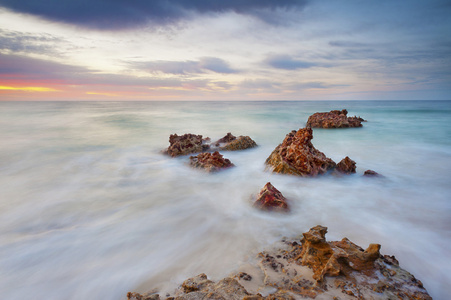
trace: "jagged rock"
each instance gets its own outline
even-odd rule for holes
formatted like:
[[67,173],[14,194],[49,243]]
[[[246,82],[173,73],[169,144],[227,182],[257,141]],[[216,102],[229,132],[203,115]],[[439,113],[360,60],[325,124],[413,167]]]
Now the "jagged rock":
[[167,148],[166,153],[173,157],[195,153],[203,152],[209,149],[209,145],[205,144],[203,138],[202,140],[202,135],[186,134],[179,136],[176,134],[170,134],[169,140],[170,146]]
[[225,135],[227,136],[225,136],[214,143],[217,147],[218,146],[222,143],[228,143],[236,139],[235,135],[234,137],[230,132]]
[[318,150],[312,145],[311,140],[313,139],[312,128],[302,128],[297,131],[293,130],[291,133],[287,134],[282,144],[278,145],[267,159],[266,164],[272,167],[272,171],[278,173],[290,174],[302,176],[317,176],[335,168],[336,164],[332,159],[326,157],[322,152]]
[[359,127],[363,125],[360,123],[366,121],[359,117],[353,116],[355,117],[347,117],[347,109],[340,110],[342,111],[337,110],[333,110],[329,112],[318,112],[314,114],[309,117],[306,125],[307,127],[328,128],[338,128]]
[[254,202],[254,206],[260,209],[265,210],[271,210],[282,211],[286,212],[290,210],[289,209],[286,198],[282,194],[279,190],[277,190],[269,181],[260,191],[257,196],[257,200]]
[[224,146],[220,147],[221,150],[225,150],[232,151],[242,150],[250,148],[253,148],[257,146],[256,142],[253,140],[248,136],[239,136],[239,137],[229,142]]
[[377,177],[381,176],[380,174],[372,170],[366,170],[363,175],[364,176],[373,177]]
[[200,168],[204,169],[209,172],[213,172],[232,167],[234,166],[229,159],[224,158],[217,150],[213,153],[205,152],[207,153],[201,153],[196,156],[190,156],[190,165],[196,168]]
[[[259,261],[257,266],[247,266],[246,272],[241,272],[223,279],[216,283],[208,279],[206,275],[202,274],[184,281],[172,296],[165,300],[230,299],[257,300],[306,299],[304,298],[349,300],[356,299],[377,299],[432,300],[421,282],[408,272],[400,267],[395,257],[380,254],[380,245],[372,244],[365,250],[345,238],[340,241],[327,242],[325,236],[328,228],[318,225],[303,234],[301,242],[284,238],[278,245],[258,254]],[[159,294],[143,295],[136,293],[128,293],[128,300],[160,300]]]
[[351,159],[347,156],[339,162],[336,167],[336,170],[341,173],[346,174],[356,173],[356,162]]

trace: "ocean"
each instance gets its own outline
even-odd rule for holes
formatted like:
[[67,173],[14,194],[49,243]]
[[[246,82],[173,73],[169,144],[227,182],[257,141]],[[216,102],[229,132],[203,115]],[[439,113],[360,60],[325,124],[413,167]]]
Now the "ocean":
[[[381,253],[396,256],[401,266],[419,278],[434,299],[449,299],[451,286],[451,101],[308,101],[292,102],[278,101],[256,102],[0,102],[0,294],[2,299],[84,299],[125,299],[128,291],[145,291],[154,288],[168,291],[189,277],[204,273],[215,281],[237,270],[240,265],[253,260],[257,253],[283,237],[296,237],[316,225],[328,226],[327,240],[341,240],[344,236],[365,249],[370,243],[382,244]],[[339,129],[314,129],[312,144],[337,163],[347,155],[357,163],[357,174],[340,177],[329,175],[313,178],[274,174],[265,169],[264,161],[290,131],[304,127],[309,115],[334,109],[348,109],[348,116],[358,115],[367,120],[361,128]],[[258,143],[257,148],[234,152],[221,152],[237,167],[211,174],[187,166],[188,156],[172,158],[161,153],[168,145],[169,134],[195,133],[217,140],[229,132],[236,136],[248,135]],[[252,198],[269,181],[289,199],[292,209],[290,214],[265,213],[252,208]],[[361,175],[369,168],[385,176],[380,178],[366,178]]]

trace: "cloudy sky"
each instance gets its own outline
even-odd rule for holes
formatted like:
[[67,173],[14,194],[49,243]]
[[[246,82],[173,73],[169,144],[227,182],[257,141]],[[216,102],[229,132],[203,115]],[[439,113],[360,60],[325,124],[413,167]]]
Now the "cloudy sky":
[[0,0],[0,100],[313,100],[322,99],[326,100],[451,99],[451,0],[380,0],[376,1],[354,0],[67,0]]

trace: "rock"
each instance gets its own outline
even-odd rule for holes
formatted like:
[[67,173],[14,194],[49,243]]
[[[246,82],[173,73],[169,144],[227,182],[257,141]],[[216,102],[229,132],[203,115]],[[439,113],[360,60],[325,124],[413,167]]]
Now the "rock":
[[342,111],[337,110],[333,110],[329,112],[318,112],[314,114],[309,117],[306,125],[307,127],[328,128],[338,128],[359,127],[363,125],[360,123],[366,121],[359,117],[353,116],[355,117],[347,117],[347,109],[340,110]]
[[356,173],[356,162],[351,159],[347,156],[339,162],[336,167],[336,170],[341,173],[346,174]]
[[228,143],[236,139],[235,135],[234,137],[230,132],[225,135],[227,136],[225,136],[214,143],[215,145],[219,146],[219,144],[224,143]]
[[290,211],[286,199],[279,190],[277,190],[269,181],[260,191],[257,196],[257,200],[254,202],[254,206],[260,209],[265,210],[272,211],[272,210],[284,212]]
[[213,172],[232,167],[234,166],[229,159],[224,158],[217,150],[213,153],[201,153],[196,156],[190,156],[190,165],[196,168],[200,168],[204,169],[209,172]]
[[[421,282],[408,272],[400,267],[395,257],[380,254],[380,244],[372,244],[365,250],[344,237],[341,241],[327,242],[326,238],[327,228],[319,225],[304,233],[301,242],[285,238],[275,246],[258,254],[258,265],[246,265],[246,272],[240,272],[216,282],[210,281],[204,273],[195,277],[185,280],[179,288],[173,293],[174,297],[169,297],[165,300],[224,299],[262,300],[315,298],[318,299],[377,299],[432,300]],[[139,300],[155,300],[161,298],[154,293],[146,296],[135,293],[128,293],[128,299]]]
[[282,144],[278,145],[267,159],[266,164],[272,167],[272,171],[277,173],[290,174],[302,176],[317,176],[335,168],[336,164],[332,159],[326,157],[322,152],[318,150],[312,145],[311,140],[313,139],[312,128],[302,128],[297,131],[293,130],[291,133],[287,134]]
[[166,153],[173,157],[195,153],[203,152],[209,149],[209,145],[205,144],[203,138],[202,140],[202,135],[186,134],[179,136],[176,134],[170,134],[169,141],[170,145],[166,151]]
[[242,150],[250,148],[253,148],[257,146],[256,142],[253,140],[248,136],[239,136],[239,137],[229,142],[224,146],[220,147],[221,150],[225,150],[232,151]]
[[158,294],[148,295],[142,295],[138,293],[134,293],[130,292],[128,293],[127,294],[127,299],[130,300],[160,300],[160,296]]
[[363,176],[372,177],[379,177],[382,176],[378,173],[372,170],[366,170],[363,175]]

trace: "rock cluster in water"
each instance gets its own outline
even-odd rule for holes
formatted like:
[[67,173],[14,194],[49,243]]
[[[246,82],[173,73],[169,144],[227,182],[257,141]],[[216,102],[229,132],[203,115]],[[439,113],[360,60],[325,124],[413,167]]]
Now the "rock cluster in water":
[[209,172],[213,172],[232,167],[234,166],[229,159],[224,158],[217,150],[213,153],[205,152],[206,153],[201,153],[196,156],[190,156],[190,165],[196,168],[204,169]]
[[205,138],[201,135],[197,135],[189,133],[180,136],[176,134],[171,134],[169,138],[169,147],[165,150],[163,152],[173,157],[199,153],[197,156],[190,156],[190,165],[196,168],[201,168],[211,172],[230,167],[234,165],[228,159],[224,159],[218,150],[231,151],[244,150],[249,148],[253,148],[257,146],[256,142],[248,136],[239,136],[238,138],[229,133],[225,136],[212,144],[210,138]]
[[364,119],[355,116],[351,117],[347,117],[347,109],[340,110],[342,111],[337,110],[333,110],[329,112],[318,112],[314,114],[309,117],[307,123],[306,127],[329,128],[341,128],[358,127],[362,127],[361,123],[365,121]]
[[[314,147],[311,141],[313,138],[313,132],[312,128],[306,127],[298,130],[294,130],[288,134],[286,136],[282,143],[278,145],[270,155],[265,162],[269,169],[276,173],[296,175],[306,177],[313,177],[324,174],[333,170],[335,174],[351,174],[356,173],[356,162],[351,159],[347,156],[337,164],[332,159],[328,158],[325,154]],[[369,170],[365,172],[365,176],[376,176],[376,172]]]
[[159,299],[174,300],[213,299],[238,299],[242,300],[273,299],[303,299],[307,298],[322,299],[419,299],[432,300],[420,281],[407,271],[401,268],[395,257],[380,254],[380,244],[372,244],[365,250],[345,238],[340,241],[327,242],[325,236],[328,228],[318,225],[305,232],[301,240],[284,240],[272,249],[264,251],[258,254],[258,263],[243,266],[242,271],[216,282],[209,280],[204,273],[185,280],[177,290],[161,299],[157,293],[145,295],[137,293],[128,293],[128,300],[155,300]]
[[294,130],[287,135],[281,144],[279,144],[267,159],[266,164],[272,167],[272,171],[277,173],[290,174],[302,176],[316,176],[327,172],[334,169],[336,167],[336,163],[331,159],[326,157],[324,153],[318,150],[312,145],[313,133],[311,128],[302,128],[297,131]]
[[257,198],[254,203],[254,207],[264,210],[272,211],[289,212],[289,207],[286,199],[279,190],[274,187],[269,181],[260,191],[256,198]]

